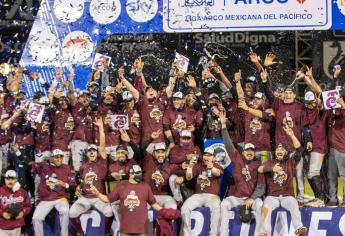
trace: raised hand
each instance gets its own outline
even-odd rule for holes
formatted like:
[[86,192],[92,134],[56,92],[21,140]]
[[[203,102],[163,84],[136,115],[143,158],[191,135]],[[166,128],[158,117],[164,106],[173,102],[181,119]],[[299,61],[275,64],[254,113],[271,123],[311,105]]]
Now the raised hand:
[[92,123],[98,127],[103,127],[103,119],[101,117],[99,118],[96,117],[95,120],[96,121]]
[[288,136],[293,136],[294,134],[293,130],[289,127],[286,125],[284,125],[283,128],[285,132]]
[[260,74],[260,76],[262,80],[262,82],[266,83],[268,78],[268,74],[266,69],[263,69]]
[[154,132],[152,132],[151,137],[151,138],[155,140],[155,139],[159,138],[160,134],[161,136],[162,131],[160,130]]
[[266,54],[265,61],[264,60],[264,65],[268,67],[272,65],[277,63],[278,62],[274,61],[276,59],[276,55],[274,53],[270,52],[271,53]]
[[127,132],[126,131],[121,129],[120,132],[121,136],[121,140],[124,142],[128,142],[126,143],[130,142],[130,138]]
[[279,173],[283,170],[279,163],[276,163],[273,168],[273,172],[278,173]]
[[256,53],[254,52],[250,52],[249,55],[249,59],[250,57],[251,62],[255,64],[255,63],[259,63],[259,59]]
[[242,79],[241,73],[241,70],[240,70],[234,74],[234,79],[237,83],[238,82]]
[[124,67],[120,67],[118,70],[118,74],[119,78],[122,78],[120,79],[124,78],[124,74],[125,70],[124,72]]
[[195,78],[193,76],[189,75],[188,74],[187,80],[188,86],[192,88],[195,88],[197,86],[196,83]]

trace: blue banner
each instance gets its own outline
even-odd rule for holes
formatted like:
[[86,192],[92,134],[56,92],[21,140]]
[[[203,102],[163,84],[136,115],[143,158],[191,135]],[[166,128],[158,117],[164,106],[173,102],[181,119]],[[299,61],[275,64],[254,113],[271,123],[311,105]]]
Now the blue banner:
[[343,30],[345,29],[345,0],[334,0],[332,4],[333,4],[332,9],[333,9],[332,18],[333,18],[332,29],[336,29]]

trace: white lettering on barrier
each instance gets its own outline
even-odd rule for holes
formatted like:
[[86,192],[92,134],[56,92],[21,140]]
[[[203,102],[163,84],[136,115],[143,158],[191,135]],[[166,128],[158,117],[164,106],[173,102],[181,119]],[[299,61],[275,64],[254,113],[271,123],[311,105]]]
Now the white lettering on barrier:
[[327,236],[327,230],[320,230],[318,229],[319,221],[322,220],[331,220],[332,218],[332,212],[312,212],[311,218],[309,231],[309,235]]
[[339,229],[343,236],[344,234],[345,236],[345,226],[344,228],[345,222],[345,214],[343,214],[339,221],[339,225],[338,223],[339,227]]
[[191,235],[196,236],[201,234],[203,228],[204,222],[204,216],[201,212],[197,211],[192,211],[190,217],[191,215],[191,220],[193,219],[195,220],[195,224],[193,229],[191,231]]
[[292,224],[290,225],[290,229],[289,231],[288,224],[287,214],[284,210],[284,212],[277,212],[276,220],[274,229],[273,234],[273,236],[294,236],[294,228]]
[[88,219],[91,219],[92,223],[92,227],[100,227],[101,221],[101,217],[100,215],[97,211],[93,210],[92,209],[90,213],[85,213],[80,216],[81,226],[84,233],[86,232]]

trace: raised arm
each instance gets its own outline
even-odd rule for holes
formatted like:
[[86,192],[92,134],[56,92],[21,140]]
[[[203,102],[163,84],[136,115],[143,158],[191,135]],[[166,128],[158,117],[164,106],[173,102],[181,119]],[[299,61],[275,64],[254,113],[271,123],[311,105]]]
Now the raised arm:
[[223,138],[225,147],[228,152],[228,155],[230,159],[230,153],[231,153],[235,150],[235,146],[233,144],[228,132],[227,127],[227,120],[226,116],[224,112],[220,112],[219,115],[220,120],[222,129],[221,131],[222,137]]
[[249,55],[249,57],[251,61],[257,68],[259,72],[263,70],[263,66],[260,64],[259,59],[256,53],[255,52],[251,52]]
[[122,66],[118,71],[119,77],[121,80],[121,81],[125,86],[128,90],[129,91],[133,94],[134,99],[137,101],[139,100],[139,97],[140,95],[138,90],[134,88],[134,87],[130,82],[125,79],[124,74],[124,69]]
[[285,126],[283,126],[283,128],[285,132],[289,137],[291,140],[293,144],[294,149],[299,149],[301,147],[301,143],[300,142],[294,134],[293,130],[289,127]]
[[244,93],[241,83],[241,78],[242,80],[241,74],[241,70],[239,70],[236,74],[235,72],[234,79],[236,83],[236,88],[238,99],[239,101],[244,100]]
[[304,77],[304,80],[308,86],[318,97],[321,96],[322,92],[322,90],[318,83],[316,81],[313,76],[312,69],[312,67],[307,67],[307,70]]
[[99,152],[102,158],[102,159],[106,159],[107,157],[105,145],[105,139],[104,126],[102,118],[97,118],[96,116],[94,124],[98,127],[99,131]]
[[231,89],[232,87],[232,85],[228,78],[226,77],[221,67],[219,65],[215,67],[214,70],[219,76],[221,80],[228,89]]
[[243,101],[243,100],[239,102],[239,106],[238,107],[251,114],[256,117],[264,119],[268,119],[269,118],[269,114],[260,110],[254,109],[248,106],[245,101]]
[[51,103],[54,97],[55,93],[58,83],[62,78],[63,74],[63,70],[61,68],[57,69],[57,70],[55,74],[55,77],[48,91],[48,97],[50,101]]

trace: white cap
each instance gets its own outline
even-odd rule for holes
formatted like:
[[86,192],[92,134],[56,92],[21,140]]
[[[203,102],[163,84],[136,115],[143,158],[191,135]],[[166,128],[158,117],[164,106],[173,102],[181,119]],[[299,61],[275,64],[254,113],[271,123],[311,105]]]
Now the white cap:
[[208,153],[212,155],[214,155],[214,148],[210,147],[207,147],[206,150],[205,148],[203,153]]
[[135,173],[142,172],[142,170],[140,166],[138,165],[133,165],[130,169],[130,173]]
[[254,97],[260,99],[264,99],[265,97],[265,96],[262,92],[259,92],[255,93]]
[[131,101],[129,100],[133,99],[133,94],[132,93],[128,91],[124,91],[122,94],[122,99],[125,101]]
[[246,143],[244,146],[244,150],[251,149],[255,150],[255,146],[251,143]]
[[183,130],[180,132],[180,136],[183,137],[191,137],[192,136],[191,131],[187,130]]
[[176,98],[183,99],[183,97],[184,97],[182,92],[176,92],[173,94],[173,98]]
[[158,143],[160,144],[155,144],[154,147],[154,151],[161,150],[166,150],[166,145],[163,143]]
[[246,79],[253,82],[256,81],[256,77],[255,76],[251,76]]
[[64,155],[62,150],[58,149],[54,149],[52,153],[52,156],[63,156]]
[[97,82],[93,81],[89,83],[88,86],[89,87],[93,86],[91,85],[97,85],[95,86],[99,87],[99,84]]
[[43,97],[41,97],[39,101],[40,104],[49,104],[49,98],[45,96]]
[[309,102],[311,102],[315,101],[316,98],[315,95],[312,91],[307,91],[309,92],[306,92],[304,97],[304,101],[308,103]]
[[90,149],[98,150],[98,147],[94,144],[92,144],[87,147],[87,151],[92,150]]
[[5,174],[5,178],[17,178],[17,174],[16,171],[12,170],[7,170]]
[[210,99],[215,98],[219,100],[220,98],[218,94],[216,93],[212,93],[210,94],[208,99]]

